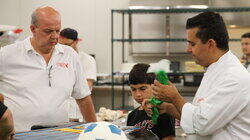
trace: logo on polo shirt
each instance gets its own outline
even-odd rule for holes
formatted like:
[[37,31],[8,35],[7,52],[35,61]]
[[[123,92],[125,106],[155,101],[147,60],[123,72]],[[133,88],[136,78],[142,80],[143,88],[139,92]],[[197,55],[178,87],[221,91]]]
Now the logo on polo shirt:
[[198,103],[205,100],[204,98],[200,98],[197,100],[197,104]]
[[62,63],[57,63],[57,67],[58,66],[65,68],[69,68],[68,67],[69,64],[67,63],[60,62]]

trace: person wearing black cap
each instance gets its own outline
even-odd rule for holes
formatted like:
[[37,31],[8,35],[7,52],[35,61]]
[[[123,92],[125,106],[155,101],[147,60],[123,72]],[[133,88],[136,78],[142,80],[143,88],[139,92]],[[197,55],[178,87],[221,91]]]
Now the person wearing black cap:
[[[77,46],[80,39],[78,37],[78,32],[75,30],[71,28],[66,28],[60,31],[59,43],[65,45],[67,45],[73,48],[79,55],[80,59],[80,63],[82,64],[82,68],[88,83],[88,84],[91,91],[93,87],[93,84],[96,80],[96,62],[94,58],[88,54],[82,51],[79,51],[78,47]],[[80,114],[80,112],[76,105],[74,100],[71,100],[71,107],[70,109],[72,113],[70,113],[69,117],[74,120],[81,119],[82,117]]]
[[65,28],[60,32],[59,43],[62,44],[70,46],[79,54],[82,66],[90,88],[92,90],[94,80],[95,82],[96,80],[96,64],[95,59],[91,56],[87,54],[82,51],[80,52],[77,46],[78,43],[80,39],[78,37],[78,32],[76,30],[69,28]]
[[71,46],[74,50],[78,52],[78,50],[77,45],[79,40],[78,37],[78,32],[75,30],[70,28],[66,28],[64,29],[60,32],[60,34],[59,43],[64,45]]

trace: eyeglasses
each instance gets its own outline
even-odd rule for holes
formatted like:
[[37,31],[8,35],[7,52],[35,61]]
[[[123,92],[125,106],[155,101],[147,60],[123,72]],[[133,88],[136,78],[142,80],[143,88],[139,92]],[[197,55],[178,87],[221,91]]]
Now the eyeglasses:
[[51,65],[48,72],[49,83],[49,87],[51,87],[51,73],[52,65]]

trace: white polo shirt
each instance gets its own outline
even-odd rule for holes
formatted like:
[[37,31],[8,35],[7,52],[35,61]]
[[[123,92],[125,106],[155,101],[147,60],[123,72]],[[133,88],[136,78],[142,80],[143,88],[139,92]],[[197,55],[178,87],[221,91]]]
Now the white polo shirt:
[[67,46],[59,44],[56,45],[48,66],[43,57],[34,50],[30,42],[30,38],[28,38],[23,41],[0,48],[0,93],[3,93],[5,97],[5,103],[13,113],[14,122],[16,131],[25,131],[30,130],[31,126],[38,124],[45,123],[50,124],[48,123],[68,122],[68,99],[72,96],[73,98],[80,99],[85,97],[91,94],[86,81],[83,76],[81,65],[77,53],[71,48]]

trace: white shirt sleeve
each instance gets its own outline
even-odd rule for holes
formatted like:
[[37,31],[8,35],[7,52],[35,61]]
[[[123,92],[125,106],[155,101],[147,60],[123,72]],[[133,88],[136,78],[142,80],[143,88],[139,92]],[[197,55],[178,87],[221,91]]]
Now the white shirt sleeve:
[[88,86],[87,81],[83,73],[82,69],[78,55],[77,56],[75,62],[76,62],[75,65],[75,71],[76,79],[73,89],[73,91],[71,96],[76,99],[81,99],[91,94],[91,93]]
[[195,106],[190,103],[185,103],[182,109],[181,121],[181,125],[182,129],[186,132],[184,133],[191,134],[195,134],[195,132],[193,126],[193,118],[192,114],[193,114],[196,107],[197,106]]
[[196,106],[189,103],[187,103],[183,106],[181,120],[181,125],[184,131],[191,134],[196,133],[203,136],[212,134],[216,131],[222,128],[234,119],[243,108],[247,105],[248,101],[248,95],[247,90],[240,86],[239,82],[231,79],[226,81],[218,82],[217,87],[208,91],[209,93],[207,97]]
[[86,77],[86,79],[90,79],[96,81],[96,72],[97,74],[96,70],[97,72],[96,67],[96,63],[95,59],[91,56],[83,52],[80,52],[79,55],[80,55],[80,59],[82,66],[83,71]]

